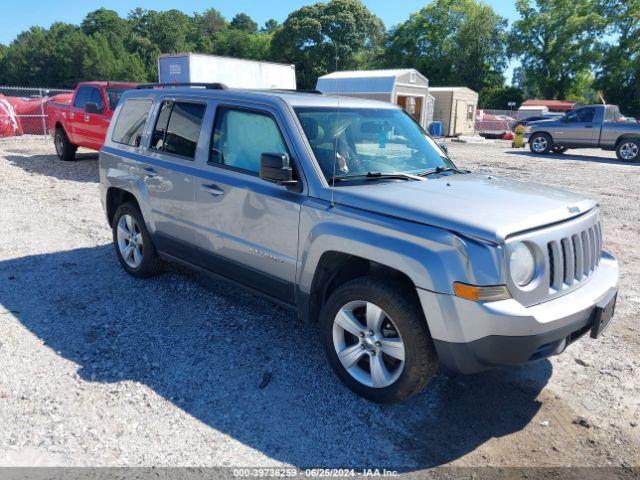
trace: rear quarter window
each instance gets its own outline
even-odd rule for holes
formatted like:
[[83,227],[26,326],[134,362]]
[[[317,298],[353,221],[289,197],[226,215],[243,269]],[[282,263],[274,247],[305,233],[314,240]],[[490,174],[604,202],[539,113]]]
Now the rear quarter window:
[[152,99],[129,99],[124,102],[118,115],[112,136],[112,140],[117,143],[138,147],[141,141],[148,115],[152,105]]

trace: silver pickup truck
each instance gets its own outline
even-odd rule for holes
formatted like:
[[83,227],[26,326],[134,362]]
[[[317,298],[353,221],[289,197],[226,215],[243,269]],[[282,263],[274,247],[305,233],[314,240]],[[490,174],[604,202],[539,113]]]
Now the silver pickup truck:
[[622,121],[622,117],[617,106],[613,105],[590,105],[569,112],[565,115],[557,119],[532,122],[525,127],[524,139],[529,143],[531,151],[536,154],[561,153],[570,148],[598,148],[615,151],[618,159],[627,162],[635,162],[640,161],[640,124]]
[[215,84],[205,88],[156,86],[125,92],[118,106],[100,155],[101,200],[112,230],[116,256],[126,273],[143,278],[159,273],[167,260],[231,280],[297,312],[302,321],[318,323],[319,338],[331,366],[347,387],[375,402],[401,401],[423,390],[440,365],[468,374],[494,366],[525,364],[557,354],[584,335],[599,336],[614,313],[619,265],[604,248],[600,212],[597,203],[580,195],[551,188],[458,169],[445,153],[403,109],[388,103],[360,99],[290,92],[232,90]]

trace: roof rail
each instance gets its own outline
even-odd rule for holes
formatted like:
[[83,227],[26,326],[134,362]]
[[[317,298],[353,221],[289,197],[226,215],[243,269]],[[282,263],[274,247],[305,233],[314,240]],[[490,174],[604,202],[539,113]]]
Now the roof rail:
[[269,89],[272,91],[289,92],[294,93],[299,93],[312,94],[321,95],[325,94],[321,91],[316,89],[290,89],[277,88],[273,89]]
[[228,88],[225,84],[221,83],[190,83],[149,83],[141,84],[136,87],[138,89],[151,89],[156,88],[179,87],[198,87],[213,90],[227,90]]

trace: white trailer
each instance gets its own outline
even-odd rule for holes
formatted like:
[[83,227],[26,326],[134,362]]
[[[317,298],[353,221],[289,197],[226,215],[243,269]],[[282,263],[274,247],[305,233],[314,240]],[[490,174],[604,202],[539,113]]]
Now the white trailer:
[[180,54],[163,54],[158,59],[158,71],[160,83],[222,83],[231,88],[276,89],[296,89],[295,65],[283,64],[193,53],[182,53]]
[[522,120],[534,116],[538,116],[545,115],[549,113],[549,108],[545,106],[521,106],[518,110],[517,120]]

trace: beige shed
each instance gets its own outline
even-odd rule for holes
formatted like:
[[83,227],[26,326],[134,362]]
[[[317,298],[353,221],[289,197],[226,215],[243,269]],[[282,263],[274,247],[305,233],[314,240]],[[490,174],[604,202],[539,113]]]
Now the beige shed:
[[463,135],[473,135],[475,127],[475,119],[478,101],[478,93],[466,87],[430,87],[429,92],[435,99],[433,120],[442,122],[442,133],[444,136],[451,137]]

